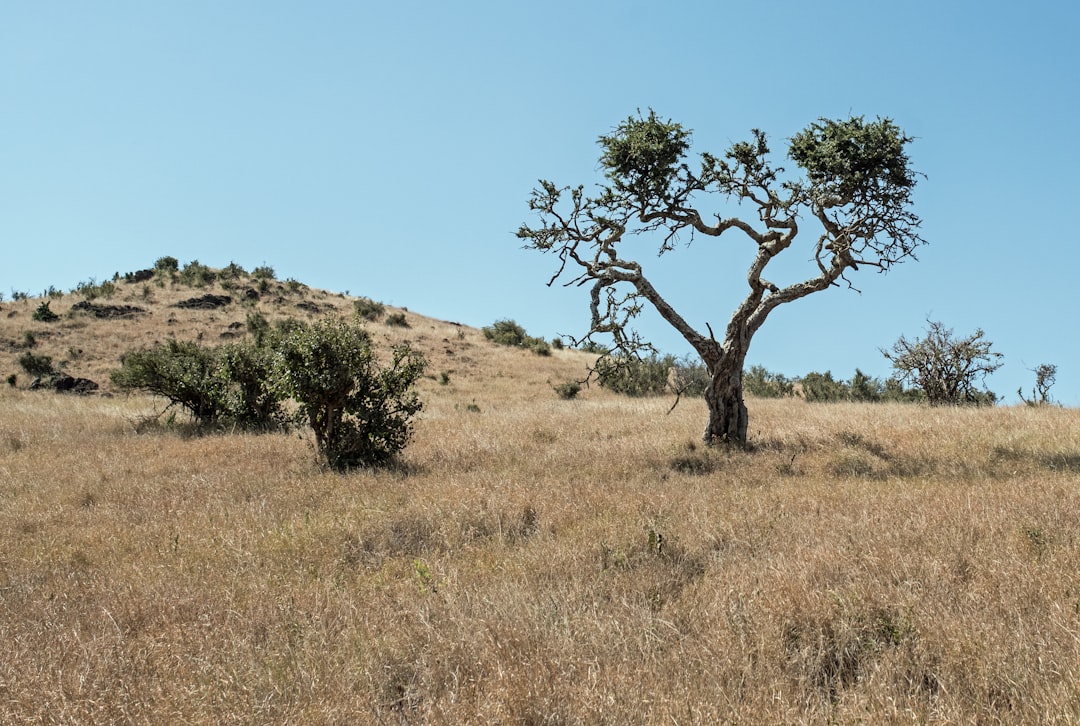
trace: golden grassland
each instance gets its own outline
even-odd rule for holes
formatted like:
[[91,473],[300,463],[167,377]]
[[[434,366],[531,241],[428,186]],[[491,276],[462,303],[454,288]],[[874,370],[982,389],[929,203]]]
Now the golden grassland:
[[[410,329],[373,325],[377,339],[413,341],[433,358],[431,374],[449,370],[449,383],[423,379],[424,414],[398,468],[338,475],[318,469],[309,439],[292,434],[188,436],[179,429],[137,425],[159,403],[142,397],[73,397],[6,387],[0,390],[0,723],[1077,723],[1080,717],[1080,411],[1051,408],[932,409],[914,406],[750,400],[752,450],[705,450],[696,444],[705,419],[700,401],[634,400],[587,388],[577,400],[559,400],[550,385],[580,375],[588,358],[572,350],[546,356],[488,345],[476,331],[409,313]],[[179,313],[170,329],[196,335],[203,312]],[[103,334],[79,347],[123,347]],[[232,320],[219,311],[207,331]],[[17,343],[18,329],[7,326],[0,334]]]

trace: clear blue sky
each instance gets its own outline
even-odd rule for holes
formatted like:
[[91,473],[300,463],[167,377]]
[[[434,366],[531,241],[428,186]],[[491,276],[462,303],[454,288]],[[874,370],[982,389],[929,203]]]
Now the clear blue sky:
[[[477,326],[512,317],[536,335],[583,332],[587,325],[584,290],[545,286],[556,260],[522,249],[513,232],[530,217],[526,201],[538,177],[569,185],[598,182],[596,138],[638,109],[650,108],[694,130],[694,150],[719,153],[757,127],[767,132],[780,155],[788,138],[819,117],[888,116],[918,140],[909,149],[913,167],[926,174],[915,197],[927,241],[918,261],[853,278],[862,293],[835,288],[777,310],[755,338],[748,361],[791,376],[826,370],[846,379],[857,368],[884,378],[890,369],[878,351],[902,334],[921,336],[928,316],[966,334],[981,326],[1006,361],[988,386],[1013,403],[1018,385],[1030,390],[1038,363],[1058,364],[1057,399],[1080,406],[1080,252],[1071,218],[1080,195],[1078,128],[1080,89],[1080,5],[1064,2],[687,2],[291,2],[231,0],[4,2],[0,22],[0,292],[71,289],[80,281],[146,267],[163,254],[216,266],[271,264],[280,275]],[[745,290],[746,242],[705,240],[658,260],[646,252],[647,271],[696,327],[720,329]],[[640,327],[665,350],[682,354],[688,347],[654,318]],[[810,250],[791,248],[790,263],[805,263]]]

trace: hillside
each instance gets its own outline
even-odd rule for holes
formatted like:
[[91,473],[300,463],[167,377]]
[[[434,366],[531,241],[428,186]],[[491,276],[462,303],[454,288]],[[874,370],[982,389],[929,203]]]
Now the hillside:
[[[98,393],[111,393],[109,377],[127,351],[148,347],[167,339],[194,340],[208,346],[250,338],[248,316],[261,315],[272,325],[289,318],[309,322],[327,315],[354,316],[356,301],[367,299],[314,289],[292,279],[281,281],[233,267],[237,271],[207,269],[201,276],[149,269],[105,283],[82,283],[68,294],[0,301],[0,375],[4,379],[15,373],[17,388],[27,388],[35,376],[26,373],[17,361],[27,353],[50,357],[57,372],[98,383]],[[384,306],[383,312],[365,324],[381,347],[406,341],[426,355],[428,379],[448,380],[454,384],[442,393],[482,396],[488,380],[508,375],[518,378],[529,395],[548,395],[551,383],[583,378],[591,357],[573,350],[553,350],[553,355],[542,357],[490,344],[476,328],[430,318],[403,308]],[[57,319],[49,323],[34,319],[34,313],[44,302]]]
[[[624,724],[805,723],[1079,723],[1080,708],[1080,411],[1049,407],[937,408],[895,404],[811,404],[798,399],[749,400],[751,450],[699,447],[705,412],[701,401],[619,397],[593,386],[572,401],[557,398],[550,384],[580,375],[589,356],[565,349],[548,356],[490,344],[479,331],[400,310],[410,327],[370,324],[379,341],[411,340],[433,361],[420,390],[425,406],[398,467],[338,474],[322,470],[303,431],[198,435],[166,426],[141,428],[133,423],[161,403],[141,396],[64,395],[0,385],[0,723]],[[30,321],[39,300],[3,302],[0,363],[12,371],[27,331],[72,374],[104,381],[124,350],[176,335],[218,342],[243,333],[251,310],[273,319],[352,311],[353,299],[275,280],[252,302],[237,302],[249,280],[225,287],[119,283],[111,297],[90,302],[145,307],[136,317],[102,320],[71,309],[86,296],[54,299],[55,323]],[[214,311],[176,308],[178,302],[204,294],[230,295],[234,301]]]

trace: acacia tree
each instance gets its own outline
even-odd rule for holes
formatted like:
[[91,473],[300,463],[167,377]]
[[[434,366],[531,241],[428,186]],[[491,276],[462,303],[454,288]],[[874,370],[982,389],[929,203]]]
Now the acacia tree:
[[[765,133],[755,129],[750,140],[736,143],[720,158],[704,152],[695,171],[685,161],[692,133],[674,121],[662,121],[651,109],[647,116],[632,116],[599,139],[601,164],[606,180],[591,197],[582,186],[564,188],[542,179],[528,202],[541,221],[537,226],[523,225],[516,234],[532,249],[556,254],[560,264],[548,284],[567,274],[567,285],[591,284],[591,326],[584,340],[596,334],[611,334],[614,351],[630,355],[649,347],[629,326],[647,302],[696,350],[711,377],[705,395],[709,416],[703,439],[709,444],[719,441],[745,445],[748,421],[743,395],[743,368],[752,337],[775,308],[836,285],[861,266],[883,271],[910,257],[924,240],[917,233],[921,221],[909,209],[918,174],[909,168],[905,147],[912,140],[889,119],[818,120],[789,140],[788,156],[803,172],[792,177],[772,161]],[[691,325],[649,280],[641,263],[621,256],[627,238],[648,234],[658,239],[660,256],[673,251],[684,232],[692,243],[695,236],[740,238],[757,249],[747,274],[748,293],[732,314],[719,340],[706,322],[707,334]],[[813,264],[807,279],[780,287],[763,276],[770,262],[794,244],[804,219],[816,227],[807,245]],[[707,213],[698,205],[710,194],[748,206],[756,213],[749,219]]]
[[930,405],[995,403],[996,397],[992,392],[978,389],[978,384],[1002,365],[1002,354],[992,351],[992,343],[984,338],[984,332],[980,329],[962,339],[954,337],[953,332],[940,322],[928,321],[927,333],[924,338],[911,341],[902,335],[894,344],[891,351],[881,350],[882,354],[892,363],[899,380],[912,383],[916,387],[922,389]]

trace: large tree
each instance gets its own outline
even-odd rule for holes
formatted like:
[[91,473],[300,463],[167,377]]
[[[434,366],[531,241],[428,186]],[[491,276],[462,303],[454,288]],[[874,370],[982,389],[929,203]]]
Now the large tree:
[[[563,187],[542,179],[528,203],[541,219],[539,225],[522,225],[517,234],[531,248],[556,254],[560,263],[549,285],[566,273],[569,284],[591,284],[591,326],[587,335],[611,334],[614,351],[630,355],[647,346],[628,326],[647,302],[686,339],[702,359],[712,379],[705,394],[709,415],[704,441],[746,444],[748,418],[743,398],[743,368],[752,337],[775,308],[849,280],[848,274],[863,266],[883,272],[913,254],[924,241],[918,234],[920,219],[909,210],[918,175],[909,168],[905,146],[913,140],[888,119],[818,120],[789,140],[788,156],[803,172],[792,176],[772,161],[764,132],[754,129],[750,140],[736,143],[720,158],[703,152],[698,170],[685,163],[692,132],[671,120],[664,121],[652,112],[630,117],[599,139],[601,164],[606,180],[589,196],[583,186]],[[682,234],[715,238],[736,236],[757,248],[747,273],[748,293],[732,314],[720,340],[707,323],[705,332],[693,327],[649,280],[641,263],[622,255],[628,237],[650,235],[657,239],[661,256],[672,251]],[[793,245],[804,221],[816,228],[806,245],[812,261],[808,278],[780,287],[763,276],[770,261]],[[699,206],[711,193],[749,207],[754,214],[747,219],[706,212]]]

